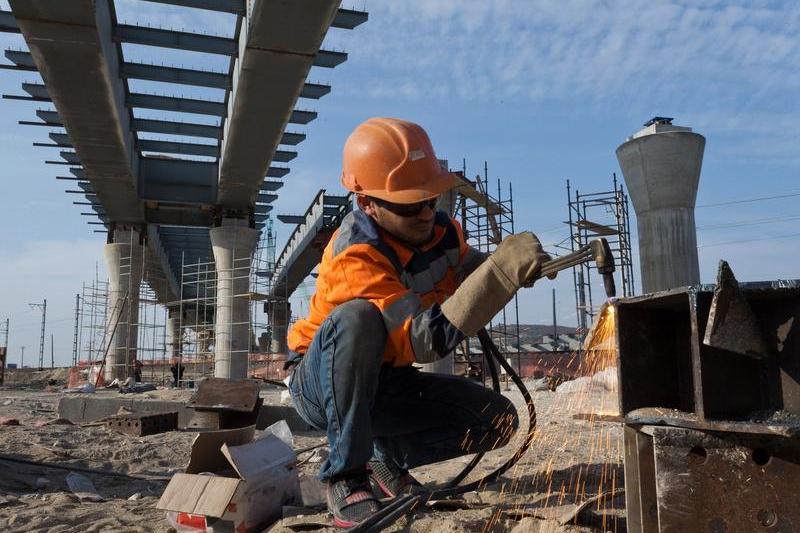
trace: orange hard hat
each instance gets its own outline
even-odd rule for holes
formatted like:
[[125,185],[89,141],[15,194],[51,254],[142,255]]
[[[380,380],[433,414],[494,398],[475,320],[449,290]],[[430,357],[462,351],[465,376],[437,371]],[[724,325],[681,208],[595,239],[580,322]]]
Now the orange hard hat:
[[343,170],[340,183],[348,190],[394,203],[407,204],[420,202],[437,196],[453,187],[454,183],[453,175],[441,166],[437,159],[429,137],[422,127],[414,123],[394,118],[371,118],[358,126],[346,141],[343,153]]

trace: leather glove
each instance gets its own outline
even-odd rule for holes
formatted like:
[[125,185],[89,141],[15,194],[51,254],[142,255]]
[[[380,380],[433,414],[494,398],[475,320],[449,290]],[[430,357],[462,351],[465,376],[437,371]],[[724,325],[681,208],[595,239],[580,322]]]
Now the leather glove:
[[528,231],[519,234],[511,235],[502,241],[493,254],[488,257],[473,273],[469,275],[451,297],[442,304],[441,309],[446,318],[466,336],[472,336],[503,308],[522,286],[532,286],[538,276],[541,266],[549,257],[543,250],[537,237]]

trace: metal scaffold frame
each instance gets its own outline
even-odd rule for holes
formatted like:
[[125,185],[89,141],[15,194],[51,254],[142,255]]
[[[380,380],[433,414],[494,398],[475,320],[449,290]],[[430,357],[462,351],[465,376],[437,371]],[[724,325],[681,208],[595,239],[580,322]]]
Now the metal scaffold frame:
[[[132,346],[131,340],[139,338],[139,302],[134,300],[133,295],[139,296],[142,285],[146,264],[146,254],[143,249],[138,231],[128,231],[128,244],[128,254],[119,256],[119,278],[126,277],[127,285],[120,285],[116,302],[112,302],[111,285],[108,285],[108,298],[106,322],[101,347],[102,352],[99,359],[103,361],[103,366],[108,370],[112,365],[110,359],[112,351],[116,351],[116,367],[124,367],[128,370],[122,374],[133,375],[137,357],[137,346]],[[122,335],[125,342],[120,345],[114,346],[114,337]],[[135,274],[136,262],[139,262],[140,276]],[[141,250],[136,258],[132,251],[136,249]],[[134,287],[134,279],[138,285]],[[135,301],[136,309],[132,309]],[[111,374],[116,373],[111,369]]]
[[136,360],[141,371],[139,375],[142,381],[163,384],[171,383],[172,377],[167,371],[167,340],[166,323],[168,314],[167,308],[159,302],[153,286],[157,284],[168,284],[164,277],[155,278],[147,271],[141,283],[139,294],[138,333]]
[[[497,245],[507,236],[514,233],[513,189],[510,182],[504,197],[501,181],[498,177],[496,184],[496,198],[489,191],[489,175],[488,164],[484,162],[483,175],[476,175],[474,180],[467,180],[466,160],[462,164],[461,177],[470,183],[456,188],[457,196],[455,200],[455,216],[460,219],[467,242],[476,249],[487,254],[493,252]],[[518,301],[516,294],[511,302],[489,323],[487,330],[504,357],[519,373],[521,369],[519,315]],[[482,379],[485,383],[485,358],[481,351],[472,346],[470,342],[463,342],[461,348],[456,354],[461,363],[469,365],[465,372],[470,373],[477,365]],[[478,194],[463,188],[471,185]]]
[[97,271],[94,280],[89,284],[83,283],[80,295],[78,311],[75,323],[77,343],[77,349],[73,345],[73,366],[78,366],[84,362],[90,364],[95,361],[102,360],[104,352],[104,343],[106,327],[106,319],[108,311],[108,281],[100,279]]
[[178,386],[190,385],[199,378],[213,376],[216,356],[214,347],[215,316],[217,304],[217,286],[222,275],[226,281],[234,285],[237,280],[248,279],[247,291],[232,294],[232,298],[246,298],[248,302],[248,316],[246,321],[232,322],[230,327],[247,325],[248,341],[245,348],[231,351],[231,356],[244,353],[247,360],[247,375],[251,376],[261,359],[259,341],[268,330],[266,321],[257,319],[258,306],[266,299],[266,290],[270,279],[262,274],[274,268],[274,236],[268,221],[269,231],[263,232],[252,256],[237,258],[236,249],[232,250],[233,268],[219,271],[215,261],[187,261],[185,255],[181,258],[180,285],[181,297],[177,306],[179,324],[177,328],[180,337],[177,349],[177,361],[169,361],[177,369],[183,366]]
[[176,368],[185,367],[185,372],[181,373],[178,385],[182,386],[187,382],[203,376],[213,375],[213,352],[211,348],[213,338],[216,297],[216,271],[214,262],[201,262],[199,259],[193,263],[187,263],[182,253],[180,284],[182,296],[179,303],[179,321],[178,332],[181,340]]
[[271,347],[273,336],[272,327],[265,312],[262,319],[259,319],[259,311],[263,312],[263,305],[266,300],[271,288],[273,274],[275,269],[276,245],[276,237],[271,216],[267,215],[264,227],[257,244],[250,273],[250,285],[252,289],[252,296],[250,300],[251,334],[251,355],[249,359],[249,372],[251,376],[257,368],[269,365],[270,358],[266,356],[271,353]]
[[[570,234],[570,250],[575,251],[595,238],[602,237],[606,238],[612,250],[620,283],[617,284],[622,290],[620,296],[631,296],[635,294],[631,241],[628,197],[614,172],[612,190],[602,192],[582,194],[576,188],[573,195],[569,180],[566,181]],[[583,340],[599,308],[594,305],[591,280],[594,276],[591,271],[596,268],[593,262],[586,262],[573,269],[573,276],[579,337]]]

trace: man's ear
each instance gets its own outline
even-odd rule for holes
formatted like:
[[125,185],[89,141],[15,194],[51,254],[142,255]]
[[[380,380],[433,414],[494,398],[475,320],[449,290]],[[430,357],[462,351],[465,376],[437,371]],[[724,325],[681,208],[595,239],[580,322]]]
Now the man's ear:
[[374,205],[367,196],[363,195],[357,195],[356,200],[358,207],[366,214],[372,218],[375,214]]

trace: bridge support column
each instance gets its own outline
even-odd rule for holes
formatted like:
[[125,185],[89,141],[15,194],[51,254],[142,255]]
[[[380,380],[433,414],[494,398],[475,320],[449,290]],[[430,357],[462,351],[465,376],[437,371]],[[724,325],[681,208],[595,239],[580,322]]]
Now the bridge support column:
[[108,306],[105,338],[109,346],[105,362],[104,379],[108,382],[118,379],[123,380],[134,374],[134,367],[137,355],[139,298],[139,290],[142,277],[143,257],[143,248],[138,231],[114,231],[110,243],[106,244],[104,250],[108,272]]
[[251,263],[258,236],[258,230],[249,227],[247,220],[223,218],[221,225],[210,230],[210,237],[216,265],[216,304],[215,327],[215,377],[238,379],[247,378],[248,355],[250,339],[249,289]]
[[274,353],[286,354],[288,350],[287,339],[288,327],[291,315],[291,308],[290,304],[287,300],[279,299],[269,301],[269,323],[271,326],[272,335],[270,351]]
[[166,323],[166,327],[169,340],[168,347],[171,361],[177,361],[181,354],[182,342],[182,334],[180,326],[180,309],[169,309]]

